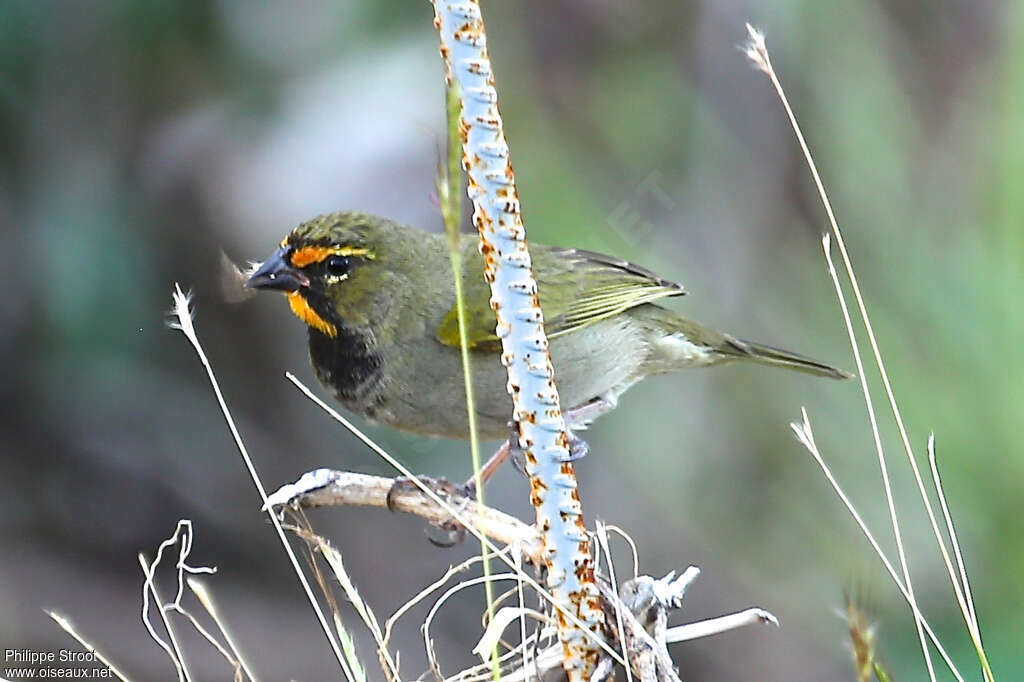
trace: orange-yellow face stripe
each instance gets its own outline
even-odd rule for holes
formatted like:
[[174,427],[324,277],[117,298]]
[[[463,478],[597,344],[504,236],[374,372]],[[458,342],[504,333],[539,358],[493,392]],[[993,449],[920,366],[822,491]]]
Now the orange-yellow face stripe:
[[299,292],[289,292],[287,296],[292,312],[309,326],[318,330],[330,337],[336,337],[337,333],[335,326],[318,315],[309,305],[304,297]]
[[368,249],[343,246],[307,246],[294,249],[290,255],[290,262],[293,267],[300,268],[322,262],[332,255],[347,256],[358,256],[373,259],[373,255]]

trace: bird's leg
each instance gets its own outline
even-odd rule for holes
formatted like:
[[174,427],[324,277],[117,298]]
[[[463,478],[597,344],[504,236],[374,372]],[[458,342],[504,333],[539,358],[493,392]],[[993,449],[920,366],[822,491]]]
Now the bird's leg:
[[[580,406],[565,411],[565,420],[568,438],[569,461],[575,461],[587,455],[590,447],[580,436],[576,435],[573,429],[584,430],[588,424],[600,416],[615,408],[617,401],[611,394],[593,399]],[[519,445],[519,430],[517,422],[509,422],[511,432],[508,441],[493,455],[484,468],[487,473],[485,480],[495,471],[505,458],[510,457],[515,468],[526,476],[525,453]],[[473,482],[469,481],[467,487]]]
[[[443,497],[461,497],[475,500],[477,495],[476,478],[472,477],[461,486],[454,484],[445,478],[438,478],[419,476],[419,481]],[[495,451],[480,470],[480,484],[485,486],[488,481],[509,456],[512,442],[518,451],[518,428],[513,425],[511,438]],[[439,536],[432,535],[428,530],[428,539],[431,543],[441,547],[451,547],[464,541],[466,530],[457,521],[451,520],[430,527],[440,532]],[[396,493],[420,491],[419,487],[410,477],[396,477],[386,497],[388,510],[394,511],[393,497]]]
[[[574,433],[573,428],[583,431],[590,422],[614,408],[617,401],[610,394],[593,399],[580,406],[567,410],[565,414],[570,461],[581,459],[589,452],[589,447],[585,441]],[[507,459],[511,458],[516,469],[525,475],[525,454],[519,443],[520,432],[518,423],[512,420],[509,424],[510,432],[508,440],[500,446],[482,466],[479,478],[482,487]],[[474,476],[459,487],[445,478],[418,477],[420,481],[442,496],[476,499],[477,495],[476,477]],[[465,529],[453,520],[434,526],[446,534],[444,540],[427,536],[433,544],[440,546],[451,546],[459,543],[465,538]],[[407,477],[397,477],[387,494],[387,507],[394,512],[393,495],[398,492],[420,490],[416,483]]]
[[[606,395],[592,400],[578,407],[565,411],[565,420],[568,438],[569,461],[575,461],[587,455],[590,447],[583,439],[574,433],[573,428],[584,430],[589,423],[617,406],[614,396]],[[519,430],[517,422],[509,422],[511,432],[508,441],[492,457],[484,467],[487,472],[485,479],[489,478],[506,457],[510,457],[515,468],[526,476],[525,454],[519,443]]]
[[[481,468],[479,478],[482,486],[486,484],[493,475],[509,456],[511,450],[519,450],[518,441],[518,426],[513,422],[509,422],[511,433],[508,441],[502,444],[490,457]],[[472,476],[459,487],[444,478],[419,477],[422,481],[436,491],[453,496],[459,496],[475,500],[477,495],[476,476]],[[388,508],[393,511],[392,504],[392,495],[396,490],[403,491],[419,490],[417,485],[410,479],[406,477],[397,477],[388,493]]]
[[584,404],[567,409],[564,414],[566,423],[569,427],[583,430],[594,420],[615,408],[617,404],[617,399],[608,393],[594,398]]
[[[512,453],[514,462],[516,461],[514,452],[519,449],[518,442],[518,428],[513,426],[513,432],[508,441],[504,442],[490,457],[481,468],[479,477],[481,486],[485,486],[489,480]],[[463,484],[462,489],[467,496],[476,499],[477,490],[476,481],[476,476],[472,476]]]
[[617,403],[615,397],[608,395],[595,398],[584,404],[570,409],[565,412],[565,419],[569,441],[570,462],[580,459],[588,454],[590,448],[585,441],[574,433],[573,429],[585,430],[588,424],[600,416],[614,409]]

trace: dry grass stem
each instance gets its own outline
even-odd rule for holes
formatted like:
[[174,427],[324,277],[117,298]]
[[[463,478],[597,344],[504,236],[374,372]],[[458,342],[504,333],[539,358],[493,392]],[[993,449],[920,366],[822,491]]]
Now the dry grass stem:
[[828,272],[835,289],[857,367],[857,373],[865,403],[882,478],[888,510],[909,602],[915,610],[915,622],[919,635],[919,639],[931,680],[935,682],[934,672],[922,628],[916,615],[917,606],[901,533],[882,443],[876,416],[868,385],[858,340],[855,333],[843,290],[831,256],[831,236],[827,233],[822,236],[822,246],[828,268]]
[[445,574],[408,600],[391,615],[385,622],[383,638],[385,645],[389,643],[395,623],[410,610],[425,599],[431,594],[445,585],[453,577],[468,570],[472,565],[481,562],[484,557],[477,555],[457,565],[449,567]]
[[[143,603],[141,615],[151,638],[167,653],[175,667],[181,680],[191,680],[176,634],[167,615],[168,611],[175,611],[187,615],[181,604],[184,591],[184,574],[214,574],[216,569],[208,567],[192,567],[186,562],[192,550],[193,534],[191,521],[187,519],[179,520],[173,533],[159,545],[152,564],[140,553],[138,558],[145,577],[142,590]],[[172,602],[165,604],[159,595],[155,582],[155,573],[163,558],[164,552],[175,545],[179,545],[178,558],[175,564],[176,582],[175,598]],[[155,602],[169,640],[169,643],[159,636],[154,627],[149,612],[151,594]],[[199,628],[201,633],[206,635],[205,631]]]
[[868,541],[906,601],[922,624],[924,630],[953,674],[959,682],[965,681],[939,641],[924,616],[910,599],[909,594],[898,574],[857,510],[835,478],[831,470],[824,461],[815,442],[806,409],[802,408],[803,422],[794,422],[790,425],[796,436],[816,461],[835,492]]
[[523,576],[515,573],[503,573],[477,577],[462,581],[445,591],[432,606],[427,615],[421,629],[423,634],[425,647],[427,652],[430,668],[439,682],[443,682],[445,678],[442,672],[433,647],[430,631],[433,621],[441,607],[453,596],[459,592],[470,587],[488,582],[495,582],[503,580],[512,580],[519,581],[523,580]]
[[944,557],[962,614],[981,666],[983,677],[986,682],[994,682],[994,676],[981,640],[981,634],[976,615],[968,578],[959,543],[948,507],[937,464],[934,434],[930,434],[927,447],[931,473],[956,561],[959,578],[953,573],[953,568],[943,543],[939,543],[943,550]]
[[[313,548],[323,556],[353,608],[375,640],[382,669],[389,682],[399,682],[400,677],[397,666],[388,649],[379,622],[372,610],[362,597],[347,571],[339,551],[326,539],[313,531],[304,518],[307,527],[294,527],[288,528],[305,540]],[[335,604],[333,609],[336,629],[342,638],[352,642],[352,638],[343,625],[339,610]],[[358,665],[353,646],[347,648],[347,655],[354,670]],[[322,583],[322,588],[334,603],[333,598],[329,596],[330,590],[326,583]]]
[[[534,609],[518,607],[502,607],[495,612],[483,634],[471,652],[481,657],[485,662],[489,660],[492,654],[497,648],[504,632],[514,621],[524,622],[527,617],[554,627],[556,622],[549,616]],[[484,576],[484,582],[489,577]],[[516,582],[521,584],[521,580]]]
[[[144,556],[138,555],[144,574],[142,618],[151,637],[165,651],[185,679],[191,678],[175,634],[167,614],[176,613],[187,619],[193,627],[209,644],[215,648],[233,669],[235,681],[241,682],[244,671],[237,657],[200,623],[191,612],[183,607],[182,602],[186,582],[192,583],[184,576],[199,574],[212,574],[216,572],[215,568],[190,566],[187,561],[192,549],[193,538],[192,523],[187,518],[178,521],[173,535],[161,543],[152,564],[148,563]],[[155,583],[156,570],[161,565],[164,552],[175,544],[179,544],[178,559],[175,565],[176,579],[175,598],[170,602],[165,603],[160,600]],[[155,632],[149,612],[149,594],[152,594],[170,640],[170,646]],[[200,587],[204,598],[209,601],[208,594]]]
[[[524,616],[520,618],[520,646],[522,650],[522,656],[521,669],[524,671],[533,670],[539,679],[539,672],[537,669],[537,660],[535,655],[532,659],[534,665],[531,669],[531,659],[530,654],[531,648],[528,643],[529,639],[526,630],[526,618]],[[523,584],[520,580],[515,586],[518,604],[520,608],[525,607],[525,597],[523,588]],[[512,556],[518,572],[522,570],[522,552],[514,552]]]
[[[313,531],[312,527],[303,510],[292,510],[299,525],[288,524],[284,527],[302,538],[306,543],[308,550],[308,560],[323,594],[333,615],[334,624],[347,659],[356,677],[365,677],[365,670],[355,650],[354,639],[346,627],[332,586],[336,583],[340,585],[348,600],[376,642],[378,658],[382,670],[388,682],[398,682],[398,671],[395,663],[381,640],[380,629],[375,616],[356,589],[349,576],[339,553],[329,541]],[[334,576],[334,581],[329,581],[316,560],[317,553],[323,557]]]
[[[332,613],[336,632],[347,660],[352,670],[354,679],[358,682],[366,682],[367,678],[365,669],[360,660],[357,653],[354,639],[344,624],[339,611],[335,609]],[[386,667],[384,672],[387,673]]]
[[213,392],[239,452],[262,501],[280,542],[290,561],[300,583],[338,662],[349,681],[353,682],[352,672],[348,667],[345,657],[332,633],[331,629],[293,550],[289,544],[277,515],[267,505],[267,494],[260,478],[241,438],[232,416],[227,406],[212,367],[201,345],[194,327],[190,305],[190,297],[181,290],[177,282],[172,296],[173,300],[171,327],[180,330],[192,345],[207,374]]
[[79,634],[69,620],[64,616],[52,611],[44,611],[48,616],[56,622],[58,626],[74,639],[87,651],[95,655],[96,659],[110,670],[115,677],[123,682],[130,682],[126,675],[119,670],[110,660]]
[[195,618],[190,611],[184,609],[179,605],[175,604],[169,609],[178,613],[190,621],[194,628],[210,645],[214,647],[217,651],[233,669],[235,682],[242,682],[243,678],[243,670],[239,662],[224,645]]
[[603,524],[607,532],[612,532],[620,536],[626,542],[630,549],[632,561],[632,578],[635,579],[639,576],[639,559],[638,550],[635,542],[630,535],[617,525],[611,524]]
[[233,659],[249,679],[253,682],[258,682],[257,678],[243,656],[241,655],[216,607],[211,594],[204,584],[200,581],[191,577],[186,579],[187,584],[200,603],[214,622],[218,627],[232,653],[229,660]]
[[[184,682],[192,679],[189,674],[174,632],[154,582],[154,575],[151,565],[141,553],[138,558],[144,574],[142,619],[150,636],[164,651],[171,661],[175,668],[179,682]],[[150,594],[157,605],[157,610],[168,636],[169,643],[158,634],[152,622],[149,611]]]
[[[594,552],[595,566],[600,566],[602,556],[606,558],[606,562],[610,583],[617,601],[621,601],[618,590],[618,584],[614,569],[614,563],[608,540],[608,530],[606,525],[598,519],[595,523],[595,535],[599,551]],[[622,649],[622,656],[629,664],[629,656],[625,646],[626,634],[621,609],[615,609],[615,614],[618,640]],[[627,664],[625,668],[627,682],[632,682],[632,666]]]
[[[556,629],[549,626],[543,628],[538,620],[538,631],[530,635],[523,641],[500,656],[498,660],[501,667],[502,678],[507,682],[516,682],[520,680],[541,680],[541,672],[560,666],[563,656],[556,646],[551,646]],[[488,660],[483,663],[468,668],[447,678],[446,682],[481,682],[493,677],[492,661]],[[547,638],[549,645],[532,659],[532,664],[520,662],[529,659],[528,652],[537,648],[537,642]],[[512,661],[517,659],[521,661],[513,665]]]
[[[839,249],[843,262],[884,388],[919,493],[945,564],[951,575],[954,590],[959,593],[959,588],[933,509],[900,412],[845,242],[812,156],[776,73],[772,67],[763,36],[748,24],[747,29],[750,36],[750,42],[747,53],[757,66],[769,76],[789,119],[815,183]],[[826,240],[825,248],[830,270],[841,304],[860,372],[862,388],[874,429],[874,416],[856,341],[840,286],[834,270]],[[887,477],[883,471],[890,511],[902,567],[912,605],[914,600],[913,589],[898,528]],[[970,618],[966,612],[964,616],[979,656],[986,679],[991,679],[991,672],[977,633],[972,627]],[[936,679],[921,625],[915,611],[915,621],[922,650],[931,680]],[[880,462],[884,462],[881,447],[877,444]],[[963,599],[958,593],[958,602]]]
[[[458,83],[449,76],[446,89],[446,162],[439,164],[437,184],[441,213],[447,239],[456,303],[456,308],[468,425],[473,478],[477,501],[481,514],[485,503],[485,487],[482,473],[479,436],[476,420],[476,406],[473,388],[468,331],[468,313],[463,289],[460,232],[462,196],[462,181],[460,127],[461,104]],[[488,618],[493,617],[494,601],[492,585],[489,581],[484,587]],[[486,543],[480,545],[484,576],[489,575],[491,570]],[[492,656],[495,680],[500,678],[497,649]]]

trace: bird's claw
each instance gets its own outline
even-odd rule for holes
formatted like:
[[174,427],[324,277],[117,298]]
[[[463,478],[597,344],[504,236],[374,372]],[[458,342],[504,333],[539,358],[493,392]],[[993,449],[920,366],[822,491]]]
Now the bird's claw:
[[436,525],[432,524],[424,529],[428,542],[437,547],[445,549],[450,548],[462,543],[466,537],[466,528],[461,524],[454,520],[450,520]]
[[525,476],[528,476],[525,468],[526,464],[525,453],[519,442],[520,432],[520,427],[518,422],[514,421],[508,421],[509,435],[507,443],[508,446],[509,458],[513,466],[517,471]]
[[[525,467],[526,461],[524,449],[519,444],[519,434],[518,429],[514,426],[508,442],[510,458],[514,467],[522,474],[527,475]],[[589,453],[589,446],[582,438],[576,435],[571,430],[567,430],[569,458],[565,461],[573,462],[583,458]]]
[[[472,481],[462,485],[457,485],[443,477],[437,478],[422,476],[417,477],[419,484],[411,478],[402,476],[395,478],[386,496],[386,507],[393,512],[397,511],[395,504],[395,495],[414,493],[424,494],[420,485],[426,486],[444,499],[462,498],[472,500],[476,500],[476,491]],[[465,539],[466,531],[462,524],[452,518],[442,522],[431,523],[426,530],[428,541],[436,546],[446,548],[457,545]]]
[[568,461],[574,461],[584,458],[589,452],[589,446],[583,439],[575,435],[572,431],[568,431],[568,440],[569,438],[568,448],[570,457]]
[[401,476],[394,479],[386,497],[387,508],[392,512],[397,511],[395,507],[395,496],[399,494],[412,493],[423,493],[421,486],[426,487],[442,497],[461,497],[476,500],[475,488],[470,481],[462,485],[456,485],[444,477],[417,476],[415,481],[409,477]]

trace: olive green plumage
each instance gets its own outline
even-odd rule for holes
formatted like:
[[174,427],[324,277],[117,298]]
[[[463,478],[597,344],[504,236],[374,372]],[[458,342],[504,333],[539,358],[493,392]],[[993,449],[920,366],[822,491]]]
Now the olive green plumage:
[[[456,438],[468,436],[453,282],[446,238],[371,215],[347,212],[323,215],[296,227],[249,281],[249,286],[286,291],[294,311],[309,324],[310,356],[318,378],[352,412],[405,431]],[[690,367],[713,366],[742,359],[834,378],[850,377],[842,370],[784,350],[745,341],[703,326],[655,303],[661,299],[684,294],[682,287],[633,264],[595,253],[530,244],[530,250],[562,403],[577,428],[614,406],[619,395],[644,377]],[[460,243],[478,424],[483,438],[505,439],[511,411],[504,368],[500,365],[494,318],[476,235],[464,235]]]

